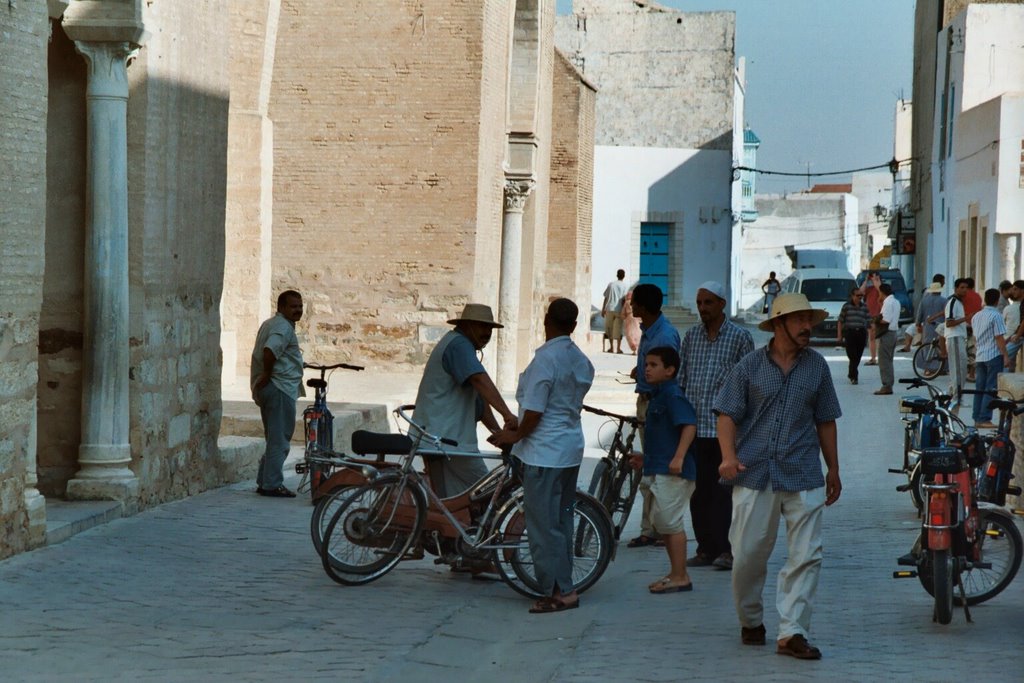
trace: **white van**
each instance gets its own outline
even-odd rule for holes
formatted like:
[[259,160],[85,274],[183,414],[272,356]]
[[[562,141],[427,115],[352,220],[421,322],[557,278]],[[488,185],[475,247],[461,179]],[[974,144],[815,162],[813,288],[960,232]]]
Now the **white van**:
[[781,282],[781,293],[802,292],[808,299],[812,307],[826,310],[829,316],[820,324],[813,328],[811,337],[836,339],[837,319],[844,303],[849,300],[850,291],[857,287],[854,277],[851,273],[843,269],[817,268],[806,268],[796,270]]

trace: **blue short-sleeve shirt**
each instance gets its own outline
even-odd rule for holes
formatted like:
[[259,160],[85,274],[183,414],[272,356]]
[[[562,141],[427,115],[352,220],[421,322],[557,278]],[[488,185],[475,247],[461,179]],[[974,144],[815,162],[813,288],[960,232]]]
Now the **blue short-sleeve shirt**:
[[457,334],[445,349],[442,358],[442,367],[453,379],[459,385],[463,385],[472,375],[487,372],[478,358],[472,341],[462,334]]
[[[685,397],[682,390],[673,379],[652,387],[652,394],[645,418],[644,467],[644,475],[669,474],[669,465],[675,454],[679,444],[683,426],[697,424],[697,417],[694,408]],[[684,459],[681,475],[684,479],[696,480],[696,468],[692,442]]]

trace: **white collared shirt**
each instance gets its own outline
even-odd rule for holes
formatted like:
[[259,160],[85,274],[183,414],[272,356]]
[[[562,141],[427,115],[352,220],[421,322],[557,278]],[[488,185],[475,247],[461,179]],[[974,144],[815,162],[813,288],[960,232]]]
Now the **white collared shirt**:
[[884,300],[882,304],[880,313],[883,320],[889,324],[889,329],[895,331],[898,325],[900,312],[900,305],[898,300],[893,294],[889,294]]
[[527,409],[542,414],[540,422],[532,433],[514,446],[513,452],[523,463],[536,466],[561,469],[578,466],[583,460],[584,440],[580,416],[584,398],[593,383],[594,367],[568,336],[560,336],[548,341],[538,348],[533,359],[520,376],[516,393],[521,422]]

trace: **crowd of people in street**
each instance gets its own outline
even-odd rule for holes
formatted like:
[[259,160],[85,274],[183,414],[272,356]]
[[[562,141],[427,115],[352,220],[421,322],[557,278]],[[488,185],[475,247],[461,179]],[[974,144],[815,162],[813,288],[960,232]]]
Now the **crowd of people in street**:
[[[755,349],[751,334],[726,316],[727,297],[724,285],[711,280],[698,287],[695,303],[700,320],[681,337],[662,312],[664,293],[652,283],[626,287],[622,269],[605,290],[601,312],[606,330],[602,351],[623,354],[622,338],[635,353],[636,415],[643,421],[639,451],[631,455],[632,465],[642,470],[640,532],[627,547],[664,546],[669,569],[647,585],[653,595],[694,591],[693,568],[731,571],[733,599],[744,645],[765,645],[763,590],[780,520],[786,520],[787,559],[778,577],[776,651],[800,659],[820,659],[821,651],[809,642],[811,615],[823,555],[821,529],[824,508],[836,502],[842,492],[836,426],[841,411],[826,360],[810,346],[812,329],[827,317],[799,293],[780,294],[773,273],[763,288],[770,306],[759,328],[772,334],[767,344]],[[550,302],[544,318],[545,340],[519,379],[516,394],[518,413],[512,412],[483,366],[480,354],[500,325],[487,305],[468,303],[427,359],[416,399],[413,421],[457,441],[461,450],[478,451],[477,424],[483,423],[493,444],[510,449],[516,460],[524,493],[528,542],[543,595],[529,607],[532,613],[560,612],[581,605],[572,578],[573,503],[584,444],[580,415],[583,401],[594,380],[594,366],[571,339],[578,316],[577,304],[563,297]],[[979,389],[993,387],[999,372],[1012,368],[1024,335],[1024,281],[976,294],[969,278],[956,279],[951,297],[943,295],[944,277],[937,274],[919,302],[911,337],[902,349],[941,338],[948,359],[951,391],[973,378]],[[257,474],[257,494],[275,497],[295,496],[284,486],[282,468],[295,424],[296,402],[302,391],[302,356],[294,329],[303,312],[301,294],[291,290],[280,293],[276,314],[260,326],[252,356],[251,387],[263,419],[267,446]],[[847,349],[849,382],[857,385],[864,350],[872,353],[867,365],[879,365],[880,396],[893,392],[893,362],[900,336],[900,307],[889,285],[870,272],[863,285],[852,290],[838,317],[837,340]],[[458,495],[488,474],[481,458],[428,459],[429,482],[441,498]],[[972,414],[978,427],[991,426],[991,412],[980,396]],[[695,552],[687,558],[686,512],[695,534]],[[635,321],[639,334],[632,341],[629,326]]]
[[[877,272],[870,270],[862,286],[853,288],[838,317],[836,341],[844,347],[849,360],[848,377],[852,384],[859,383],[859,367],[865,348],[870,350],[870,358],[864,365],[878,365],[881,384],[875,395],[893,394],[893,361],[897,351],[913,351],[915,346],[938,342],[940,357],[945,360],[949,381],[948,394],[954,397],[954,409],[958,411],[961,403],[960,392],[968,382],[973,382],[977,391],[995,392],[1000,372],[1012,372],[1016,369],[1024,335],[1022,316],[1024,309],[1024,281],[1005,282],[980,294],[976,291],[974,278],[959,278],[954,281],[952,294],[945,296],[944,291],[946,279],[943,274],[935,274],[928,288],[922,293],[912,324],[903,330],[899,327],[900,307],[889,284],[882,282]],[[973,397],[972,416],[975,426],[982,429],[993,428],[992,411],[987,407],[992,395],[981,394]],[[897,348],[901,335],[904,344]]]

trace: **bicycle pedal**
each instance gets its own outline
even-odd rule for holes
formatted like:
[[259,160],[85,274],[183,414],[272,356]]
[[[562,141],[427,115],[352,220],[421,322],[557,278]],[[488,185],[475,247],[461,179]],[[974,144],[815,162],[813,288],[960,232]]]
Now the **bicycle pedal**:
[[970,569],[981,569],[988,570],[992,569],[992,563],[990,562],[978,561],[980,562],[974,562],[968,563],[967,567],[970,571]]
[[304,474],[309,471],[309,464],[302,462],[300,462],[295,464],[294,468],[296,473],[300,474]]
[[906,492],[910,490],[911,486],[908,482],[907,484],[903,484],[896,487],[897,492]]
[[893,572],[893,579],[915,578],[918,576],[918,572],[915,570],[899,570]]
[[901,468],[889,468],[888,471],[889,473],[898,474],[904,474],[905,470]]
[[1020,496],[1022,492],[1022,488],[1018,486],[1008,486],[1006,490],[1007,495],[1011,495]]

